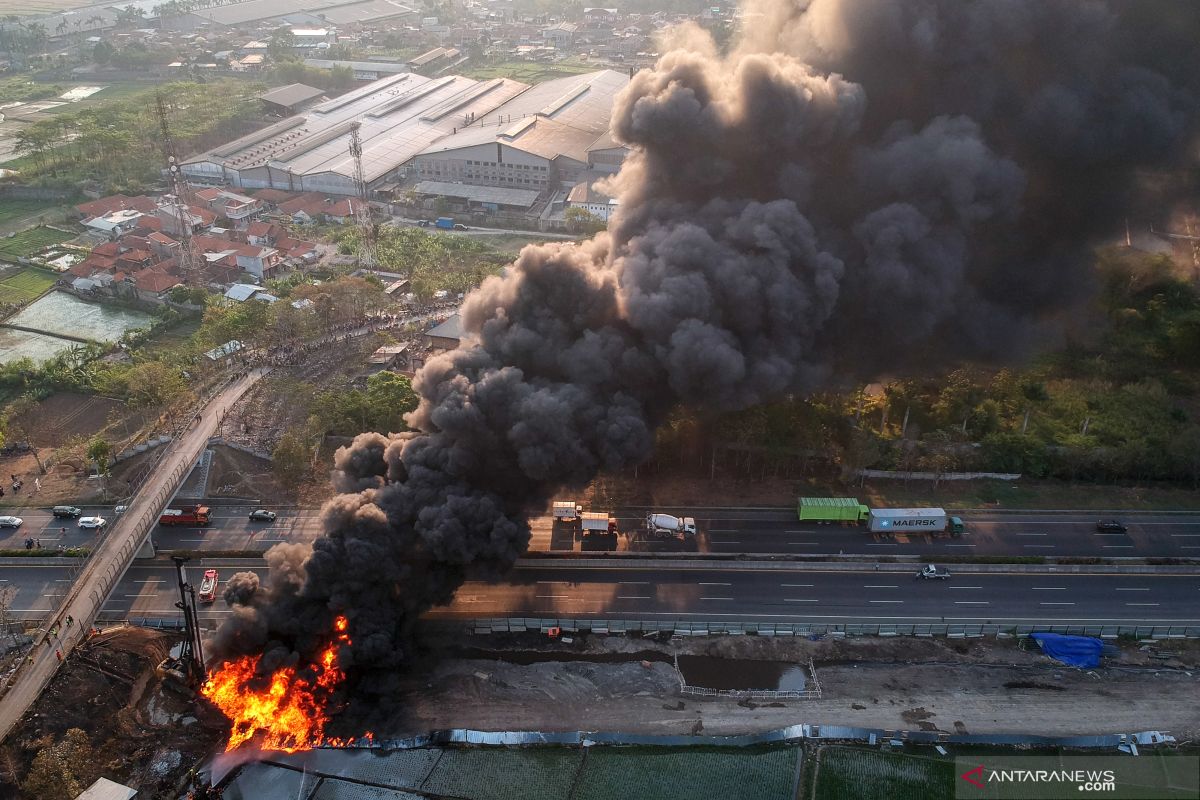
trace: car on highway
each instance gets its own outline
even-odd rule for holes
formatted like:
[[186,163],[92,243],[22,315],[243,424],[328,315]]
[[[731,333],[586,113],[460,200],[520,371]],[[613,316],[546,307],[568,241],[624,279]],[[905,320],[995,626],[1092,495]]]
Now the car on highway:
[[928,580],[944,580],[950,578],[950,572],[931,564],[923,567],[921,571],[916,574],[917,579]]
[[0,516],[0,528],[19,528],[23,523],[23,519],[15,516]]
[[270,522],[276,520],[277,516],[276,512],[264,509],[256,509],[249,513],[249,519],[252,521],[263,521]]
[[1114,519],[1101,520],[1096,523],[1096,530],[1099,532],[1114,532],[1123,533],[1127,532],[1127,526],[1119,521]]
[[422,220],[418,220],[417,225],[420,227],[428,227],[431,225],[430,221],[425,219],[420,219]]
[[217,586],[219,582],[219,572],[213,568],[205,571],[197,597],[200,602],[207,603],[212,603],[215,599]]
[[73,506],[61,505],[53,507],[52,513],[55,518],[78,518],[82,516],[82,509]]
[[89,529],[103,529],[107,524],[107,520],[98,516],[79,517],[78,524],[80,528]]
[[469,227],[461,223],[457,223],[453,225],[453,230],[458,231],[467,231]]

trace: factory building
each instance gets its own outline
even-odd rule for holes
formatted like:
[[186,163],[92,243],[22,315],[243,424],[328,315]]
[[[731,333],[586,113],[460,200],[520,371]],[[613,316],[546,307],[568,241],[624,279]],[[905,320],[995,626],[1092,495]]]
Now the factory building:
[[534,87],[504,78],[480,81],[454,76],[430,78],[411,73],[388,76],[307,109],[266,128],[186,160],[181,167],[191,181],[201,184],[344,195],[355,194],[355,170],[349,147],[351,129],[360,124],[365,179],[372,190],[395,189],[404,178],[537,191],[575,183],[599,155],[618,163],[622,149],[611,141],[608,130],[614,96],[629,82],[626,74],[606,70],[558,79]]

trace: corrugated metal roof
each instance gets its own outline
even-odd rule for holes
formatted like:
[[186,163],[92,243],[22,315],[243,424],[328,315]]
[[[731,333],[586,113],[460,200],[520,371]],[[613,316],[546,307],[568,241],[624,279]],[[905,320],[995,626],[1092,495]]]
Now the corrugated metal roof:
[[110,780],[106,778],[99,778],[93,785],[77,796],[76,800],[131,800],[138,794],[137,790]]
[[460,340],[463,338],[463,331],[461,321],[461,315],[456,313],[432,329],[426,332],[429,337],[446,338]]
[[535,203],[539,194],[537,190],[516,189],[500,187],[481,186],[457,183],[432,181],[420,181],[412,188],[418,193],[461,198],[480,203],[490,203],[527,208]]
[[293,106],[313,99],[322,95],[324,90],[300,83],[294,83],[289,85],[277,88],[260,95],[258,99],[275,104],[287,107]]

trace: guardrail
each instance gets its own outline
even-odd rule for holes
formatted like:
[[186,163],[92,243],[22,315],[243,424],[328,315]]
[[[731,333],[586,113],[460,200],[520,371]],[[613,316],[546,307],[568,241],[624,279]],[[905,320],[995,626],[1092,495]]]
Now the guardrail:
[[808,676],[805,689],[800,690],[730,689],[717,689],[688,685],[678,664],[678,654],[674,655],[674,664],[680,683],[680,693],[685,695],[707,697],[723,697],[762,700],[803,699],[820,699],[822,695],[820,686],[812,659],[808,660]]
[[916,624],[740,622],[672,620],[527,618],[485,618],[461,620],[427,620],[427,624],[466,625],[478,634],[538,631],[544,633],[555,627],[569,633],[588,632],[595,634],[668,633],[679,636],[734,635],[782,636],[900,636],[966,638],[989,636],[1026,636],[1036,631],[1107,638],[1168,639],[1200,638],[1200,625],[1167,625],[1141,624],[1125,621],[1111,621],[1077,625],[1036,624],[1001,620],[987,624],[924,623]]

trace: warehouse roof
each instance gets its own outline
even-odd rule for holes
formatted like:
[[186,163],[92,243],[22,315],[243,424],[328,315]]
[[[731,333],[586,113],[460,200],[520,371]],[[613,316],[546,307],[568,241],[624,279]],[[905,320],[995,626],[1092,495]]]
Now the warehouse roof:
[[539,195],[538,190],[533,190],[473,185],[458,183],[434,181],[420,181],[412,188],[416,193],[460,198],[479,203],[487,203],[528,209],[535,203]]
[[300,83],[295,83],[280,87],[259,95],[259,99],[280,106],[291,107],[313,99],[322,95],[324,90]]
[[321,15],[324,21],[332,25],[345,25],[385,19],[414,13],[413,9],[409,6],[396,0],[364,0],[366,1],[345,4],[322,10]]
[[456,313],[438,325],[426,332],[426,336],[461,340],[463,337],[463,331],[461,322],[461,315]]
[[431,144],[422,152],[429,154],[492,142],[498,142],[551,160],[561,154],[585,163],[591,146],[608,131],[614,97],[628,84],[629,76],[611,69],[548,81],[531,88],[464,128]]

